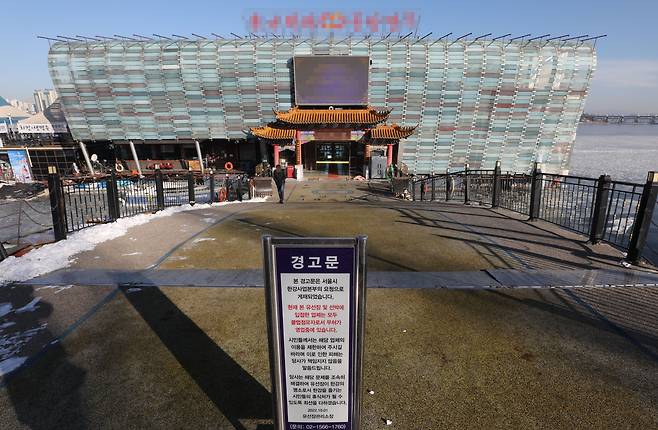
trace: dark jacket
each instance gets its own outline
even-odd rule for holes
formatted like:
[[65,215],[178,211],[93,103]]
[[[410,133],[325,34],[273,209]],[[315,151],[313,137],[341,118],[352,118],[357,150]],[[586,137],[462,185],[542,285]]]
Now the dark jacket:
[[275,169],[272,176],[276,185],[279,186],[285,183],[286,178],[286,174],[285,170],[282,168],[278,171]]

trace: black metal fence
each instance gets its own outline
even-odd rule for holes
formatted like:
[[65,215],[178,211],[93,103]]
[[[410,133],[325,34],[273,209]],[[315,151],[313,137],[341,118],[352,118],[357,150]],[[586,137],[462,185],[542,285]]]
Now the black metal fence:
[[117,176],[113,174],[102,177],[94,177],[62,180],[56,172],[49,175],[50,207],[56,239],[61,240],[68,233],[101,223],[111,222],[119,218],[158,211],[169,207],[187,204],[204,203],[250,199],[252,195],[249,180],[245,175],[222,175],[166,174],[158,170],[153,176]]
[[410,181],[409,187],[412,199],[419,201],[460,201],[466,203],[476,203],[499,207],[527,215],[532,219],[541,219],[588,236],[591,242],[605,241],[628,251],[628,260],[637,262],[644,251],[654,262],[658,251],[653,244],[658,243],[658,209],[655,209],[658,190],[658,175],[651,171],[646,184],[612,181],[609,176],[591,178],[543,173],[537,169],[531,174],[502,173],[498,164],[495,170],[470,170],[415,178]]

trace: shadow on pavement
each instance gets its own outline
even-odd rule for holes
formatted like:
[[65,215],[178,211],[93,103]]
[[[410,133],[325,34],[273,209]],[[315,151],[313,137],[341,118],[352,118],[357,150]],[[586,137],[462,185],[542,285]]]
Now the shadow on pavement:
[[[656,325],[657,317],[654,308],[653,287],[637,287],[630,290],[624,287],[612,288],[595,290],[584,288],[575,290],[567,289],[534,290],[537,299],[527,298],[519,298],[502,290],[489,290],[488,293],[534,308],[606,331],[617,334],[631,343],[647,357],[658,364],[658,333]],[[628,297],[638,295],[638,303],[633,303]],[[613,296],[606,294],[612,291],[618,293]],[[598,293],[595,297],[591,293]],[[550,296],[554,300],[547,300]]]
[[[34,430],[55,428],[78,429],[87,427],[79,389],[86,377],[86,372],[69,361],[67,353],[60,343],[51,343],[55,337],[47,328],[46,318],[52,314],[52,305],[33,296],[34,291],[32,286],[7,286],[0,289],[0,304],[5,306],[0,324],[0,366],[6,371],[13,368],[13,372],[6,375],[3,381],[19,421]],[[22,362],[22,366],[16,367]]]
[[133,306],[202,390],[237,430],[244,428],[239,419],[268,419],[272,418],[271,405],[271,395],[266,389],[223,350],[200,328],[171,301],[160,289],[155,287],[143,288],[139,294],[126,293],[127,287],[121,287],[122,291],[127,299]]

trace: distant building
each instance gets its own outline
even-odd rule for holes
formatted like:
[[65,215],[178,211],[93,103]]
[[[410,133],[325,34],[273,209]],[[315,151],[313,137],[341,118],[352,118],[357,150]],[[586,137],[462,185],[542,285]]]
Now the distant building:
[[50,89],[44,89],[40,90],[34,90],[34,96],[36,113],[42,112],[52,104],[57,98],[57,91]]
[[10,100],[9,99],[9,104],[15,107],[31,114],[35,114],[36,112],[34,103],[26,102],[20,100],[14,99]]
[[[17,131],[17,122],[21,120],[29,118],[31,116],[28,112],[9,103],[7,100],[0,96],[0,134],[5,134]],[[7,136],[0,136],[1,138]]]

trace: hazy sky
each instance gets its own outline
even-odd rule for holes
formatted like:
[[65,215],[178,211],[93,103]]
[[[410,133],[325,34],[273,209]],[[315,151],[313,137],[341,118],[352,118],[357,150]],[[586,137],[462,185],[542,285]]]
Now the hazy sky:
[[207,35],[212,32],[228,36],[230,32],[244,34],[246,28],[242,17],[252,10],[273,11],[272,6],[284,11],[319,11],[329,8],[347,11],[360,10],[366,12],[411,9],[421,14],[419,33],[424,34],[431,31],[436,36],[451,32],[458,34],[473,32],[474,36],[491,32],[498,36],[506,33],[542,35],[547,32],[554,35],[569,34],[609,35],[597,44],[599,65],[594,77],[586,108],[587,112],[658,112],[658,0],[607,1],[550,0],[500,1],[443,1],[345,1],[317,2],[284,0],[272,1],[254,1],[188,0],[184,1],[148,0],[33,0],[29,2],[12,1],[2,5],[0,17],[0,39],[2,43],[2,56],[0,60],[0,96],[31,101],[34,88],[53,87],[47,68],[48,41],[36,39],[37,35],[85,35],[177,34],[188,35],[192,32]]

